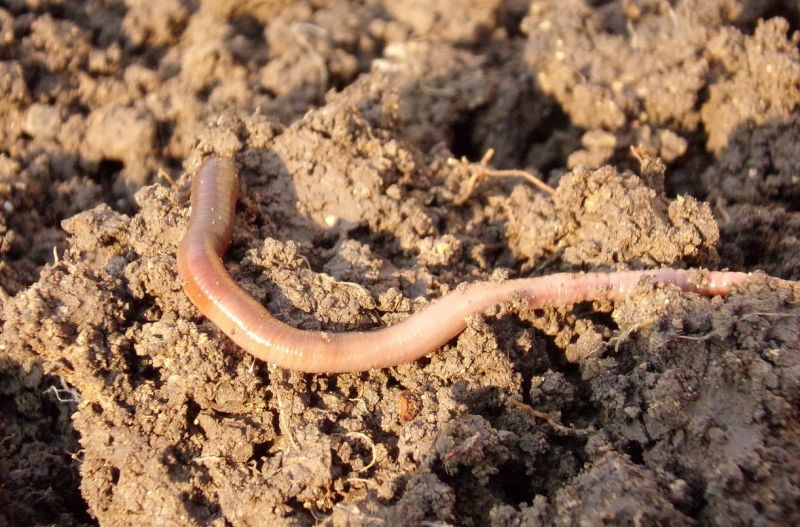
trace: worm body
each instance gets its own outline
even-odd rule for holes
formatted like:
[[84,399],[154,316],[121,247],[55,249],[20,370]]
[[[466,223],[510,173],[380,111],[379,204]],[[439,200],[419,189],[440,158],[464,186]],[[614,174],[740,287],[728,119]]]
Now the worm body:
[[463,331],[466,326],[465,317],[514,298],[526,299],[531,307],[568,304],[600,298],[623,299],[643,280],[675,285],[685,290],[708,296],[726,295],[731,286],[745,280],[748,274],[733,272],[707,272],[702,283],[696,283],[697,272],[665,268],[651,271],[633,271],[577,274],[567,273],[498,282],[480,282],[452,292],[398,324],[371,331],[335,333],[300,330],[277,320],[258,302],[241,289],[225,268],[221,258],[231,241],[239,180],[233,160],[215,155],[204,162],[193,179],[189,226],[177,252],[178,270],[184,284],[184,290],[198,309],[238,345],[259,359],[287,368],[308,372],[348,372],[387,367],[412,361],[435,350]]

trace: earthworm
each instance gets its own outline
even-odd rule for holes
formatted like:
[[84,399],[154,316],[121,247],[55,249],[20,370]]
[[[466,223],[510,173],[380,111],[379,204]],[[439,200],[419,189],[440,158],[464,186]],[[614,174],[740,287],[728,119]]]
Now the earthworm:
[[222,258],[231,240],[240,179],[233,161],[227,157],[211,156],[202,163],[192,181],[190,221],[177,253],[178,270],[186,293],[195,306],[239,346],[261,360],[291,369],[317,373],[352,372],[392,366],[412,361],[439,348],[466,328],[466,317],[511,299],[523,299],[533,308],[569,304],[601,298],[622,299],[631,293],[641,281],[675,285],[684,290],[708,296],[726,295],[732,286],[745,280],[748,274],[738,272],[703,272],[665,268],[655,270],[582,273],[562,273],[532,278],[513,279],[500,282],[478,282],[453,291],[398,324],[370,331],[334,332],[301,330],[277,320],[259,303],[242,289],[225,269]]

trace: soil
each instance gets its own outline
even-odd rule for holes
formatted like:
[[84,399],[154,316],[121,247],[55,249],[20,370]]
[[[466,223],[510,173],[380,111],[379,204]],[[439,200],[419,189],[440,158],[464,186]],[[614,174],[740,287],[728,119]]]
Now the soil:
[[[800,523],[800,112],[800,10],[794,0],[537,0],[379,1],[9,0],[0,14],[0,525],[768,525]],[[439,351],[411,364],[360,374],[305,375],[254,361],[202,317],[182,292],[174,254],[188,220],[189,180],[204,155],[214,152],[235,157],[244,181],[234,240],[225,262],[238,281],[280,319],[302,328],[342,331],[391,325],[462,282],[580,270],[697,266],[762,272],[726,298],[702,298],[667,287],[641,287],[630,300],[533,310],[511,303],[472,318],[466,331]],[[557,189],[551,197],[516,177],[485,177],[469,188],[476,165],[492,149],[491,166],[528,170]]]

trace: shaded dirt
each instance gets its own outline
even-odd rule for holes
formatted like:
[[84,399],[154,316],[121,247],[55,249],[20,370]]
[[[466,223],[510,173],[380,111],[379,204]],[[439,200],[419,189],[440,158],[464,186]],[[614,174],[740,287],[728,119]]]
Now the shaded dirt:
[[[734,0],[542,1],[257,2],[10,0],[0,13],[0,524],[19,525],[583,525],[791,524],[800,522],[800,329],[800,142],[800,58],[796,2]],[[643,285],[631,299],[533,311],[512,303],[471,319],[467,330],[440,351],[411,364],[361,374],[304,375],[256,362],[199,315],[181,290],[173,255],[187,223],[189,179],[206,153],[235,156],[243,182],[236,232],[225,263],[240,283],[280,319],[302,328],[341,331],[393,324],[462,282],[573,270],[700,266],[764,272],[727,298],[706,298]],[[557,188],[551,197],[512,177],[482,178],[469,193],[474,164],[493,148],[493,167],[525,169]]]

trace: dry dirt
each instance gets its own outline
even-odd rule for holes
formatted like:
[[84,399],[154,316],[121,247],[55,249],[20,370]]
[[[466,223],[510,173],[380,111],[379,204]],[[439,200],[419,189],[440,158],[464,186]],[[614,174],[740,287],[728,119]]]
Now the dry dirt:
[[[0,525],[730,525],[772,525],[800,523],[800,75],[800,10],[794,0],[401,0],[397,1],[5,0],[0,14]],[[699,266],[768,272],[726,298],[704,299],[668,288],[643,287],[629,300],[533,311],[509,304],[470,321],[469,329],[443,349],[412,364],[362,374],[304,375],[254,361],[199,315],[182,292],[173,254],[188,220],[188,179],[206,153],[234,155],[244,178],[236,232],[226,263],[240,283],[282,320],[307,329],[349,330],[391,325],[461,282],[574,270]],[[493,168],[524,168],[558,189],[551,197],[518,178],[484,178],[467,194],[471,171],[490,148]]]

